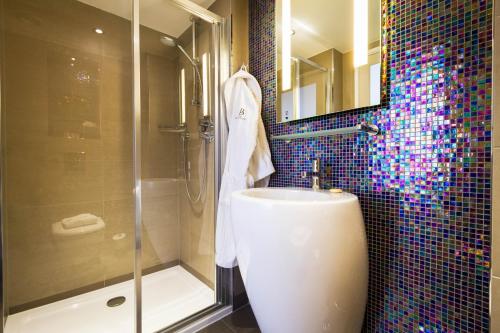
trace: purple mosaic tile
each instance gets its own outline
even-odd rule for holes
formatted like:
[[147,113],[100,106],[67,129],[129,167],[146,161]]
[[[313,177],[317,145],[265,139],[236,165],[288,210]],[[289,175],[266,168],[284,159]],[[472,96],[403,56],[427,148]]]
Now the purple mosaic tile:
[[310,168],[310,158],[321,157],[325,187],[339,187],[358,195],[364,214],[369,245],[370,273],[369,295],[365,326],[365,332],[488,332],[488,323],[490,258],[491,172],[492,1],[432,0],[405,1],[383,0],[384,49],[387,96],[382,108],[368,108],[284,124],[275,124],[275,87],[274,0],[252,0],[250,4],[250,67],[263,89],[263,115],[269,135],[352,126],[362,121],[378,124],[383,133],[376,137],[359,134],[313,139],[298,139],[291,142],[273,141],[271,147],[277,172],[272,178],[271,185],[310,187],[309,180],[300,179],[300,172]]

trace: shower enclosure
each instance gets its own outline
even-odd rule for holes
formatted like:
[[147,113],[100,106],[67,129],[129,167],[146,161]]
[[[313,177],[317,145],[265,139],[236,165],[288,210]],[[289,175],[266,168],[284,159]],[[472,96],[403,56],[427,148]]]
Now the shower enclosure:
[[219,86],[228,76],[229,62],[227,23],[230,13],[230,0],[0,0],[0,16],[2,192],[1,211],[2,241],[3,331],[8,333],[45,332],[55,333],[192,331],[231,311],[230,303],[231,281],[229,272],[216,268],[214,251],[215,217],[224,131]]

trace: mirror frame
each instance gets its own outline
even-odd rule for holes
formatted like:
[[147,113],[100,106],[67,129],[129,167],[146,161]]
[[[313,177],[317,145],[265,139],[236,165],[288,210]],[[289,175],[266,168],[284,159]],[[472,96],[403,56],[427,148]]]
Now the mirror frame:
[[[389,6],[388,4],[389,0],[380,0],[380,58],[381,62],[380,79],[380,103],[372,105],[342,110],[334,112],[299,119],[295,119],[283,122],[278,121],[278,109],[277,111],[278,95],[280,92],[278,85],[278,71],[277,67],[279,54],[278,55],[277,34],[277,24],[276,11],[275,9],[273,15],[274,25],[273,29],[274,53],[274,75],[275,81],[274,98],[275,116],[273,120],[275,124],[280,125],[301,122],[305,122],[313,120],[320,119],[348,112],[352,112],[364,110],[385,108],[389,102],[390,83],[388,70],[390,47],[389,41],[390,27]],[[276,2],[281,0],[274,0],[274,7],[276,10]]]

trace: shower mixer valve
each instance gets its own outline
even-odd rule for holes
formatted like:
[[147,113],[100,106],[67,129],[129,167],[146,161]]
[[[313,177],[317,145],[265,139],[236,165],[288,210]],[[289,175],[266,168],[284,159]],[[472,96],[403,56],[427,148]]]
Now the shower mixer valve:
[[213,142],[215,139],[214,131],[215,127],[213,121],[208,116],[202,117],[199,122],[199,127],[200,137],[208,142]]
[[[209,143],[213,142],[215,139],[215,126],[212,120],[208,117],[204,117],[199,120],[199,137]],[[181,124],[174,129],[175,133],[180,133],[183,140],[190,140],[192,136],[185,124]]]

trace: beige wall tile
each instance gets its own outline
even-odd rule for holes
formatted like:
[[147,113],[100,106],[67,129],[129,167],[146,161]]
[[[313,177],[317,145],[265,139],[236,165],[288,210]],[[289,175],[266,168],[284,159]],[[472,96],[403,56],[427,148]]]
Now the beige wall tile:
[[179,259],[180,255],[179,242],[180,244],[180,237],[178,207],[178,194],[166,196],[143,198],[143,224],[150,246],[148,250],[153,252],[158,261],[157,264],[165,264]]
[[[51,224],[64,218],[83,213],[91,213],[104,218],[103,197],[125,198],[131,183],[126,178],[130,173],[130,167],[118,162],[103,164],[103,160],[131,160],[131,120],[130,106],[131,102],[130,45],[130,25],[112,16],[75,2],[66,2],[63,7],[46,0],[43,5],[32,5],[28,2],[6,1],[6,73],[5,78],[7,135],[6,146],[6,195],[8,210],[6,225],[6,250],[9,257],[7,271],[9,306],[14,306],[96,283],[105,283],[105,256],[107,233],[106,229],[91,234],[65,239],[52,235]],[[109,37],[109,58],[102,54],[102,40],[88,28],[104,21],[114,27],[115,37]],[[88,120],[94,122],[96,127],[89,129],[81,124]],[[33,20],[19,20],[17,13],[22,13]],[[126,46],[120,51],[122,38],[116,38],[121,33]],[[128,221],[121,216],[121,223]],[[105,171],[107,176],[107,182],[103,178]],[[76,58],[72,67],[71,58]],[[128,212],[133,218],[133,210]]]
[[103,159],[110,161],[126,161],[128,165],[132,164],[133,156],[133,130],[132,119],[115,121],[111,120],[103,120],[102,125],[102,141]]
[[124,61],[120,59],[106,57],[102,57],[101,62],[100,109],[103,121],[107,120],[120,122],[131,123],[133,119],[132,104],[132,86],[130,83],[132,79],[131,69],[132,65],[130,61]]
[[[29,6],[30,1],[20,2],[9,0],[6,7],[6,115],[6,195],[8,210],[6,225],[6,250],[9,258],[7,270],[9,306],[14,306],[94,284],[109,285],[118,277],[132,273],[134,268],[134,222],[132,132],[130,23],[75,1],[66,2],[61,6],[46,0],[44,6]],[[191,205],[186,198],[184,184],[174,183],[173,187],[156,196],[143,198],[143,268],[171,262],[182,258],[200,274],[214,282],[214,233],[213,186],[207,188],[207,198],[202,206]],[[179,136],[158,133],[158,125],[177,126],[178,85],[177,76],[178,52],[158,44],[159,33],[142,27],[144,64],[141,74],[146,81],[143,87],[143,178],[183,179],[181,140]],[[80,237],[65,239],[54,237],[51,232],[52,222],[82,213],[92,213],[102,218],[106,225],[103,230]],[[197,136],[200,108],[193,107],[188,110],[189,128],[193,135],[188,151],[193,189],[199,191],[201,147]],[[199,52],[208,51],[208,24],[200,23]],[[213,151],[211,149],[207,183],[213,184]],[[105,35],[97,36],[90,28],[104,23]],[[75,58],[80,80],[75,82],[70,58]],[[33,18],[33,22],[20,20],[13,14],[22,12]],[[218,0],[217,10],[227,9],[228,0]],[[90,120],[96,127],[82,126]]]
[[[52,224],[64,218],[83,213],[91,213],[102,217],[102,206],[100,202],[88,202],[75,204],[48,206],[9,206],[7,220],[8,234],[7,251],[9,258],[7,269],[8,274],[9,298],[9,306],[15,306],[43,298],[91,284],[104,281],[103,268],[100,259],[103,240],[103,231],[83,236],[61,237],[52,234]],[[76,275],[75,272],[84,272]]]
[[135,206],[133,196],[130,194],[128,198],[117,200],[104,201],[103,206],[104,213],[103,218],[106,224],[105,236],[104,240],[102,258],[106,283],[116,277],[132,273],[134,269],[134,241],[135,219]]
[[[184,184],[180,185],[180,197],[181,253],[181,260],[187,265],[212,283],[214,283],[215,269],[214,250],[215,224],[214,218],[213,175],[213,155],[210,150],[208,165],[208,173],[206,194],[207,194],[203,204],[191,204],[183,188]],[[196,166],[192,174],[192,178],[190,185],[195,194],[199,189],[199,170]],[[199,152],[194,151],[194,156],[198,156]],[[201,148],[203,146],[194,144],[195,147]]]
[[102,167],[100,162],[96,161],[86,161],[85,156],[78,153],[64,153],[51,160],[36,160],[7,158],[7,163],[6,196],[8,201],[14,202],[19,204],[34,205],[51,205],[74,202],[91,201],[95,200],[96,196],[100,194],[103,188],[102,173]]
[[490,293],[491,301],[491,324],[490,322],[491,327],[490,332],[500,332],[500,278],[493,277],[491,283],[491,289]]
[[249,57],[248,52],[249,48],[248,43],[248,35],[249,37],[248,28],[248,0],[234,0],[231,2],[232,20],[232,32],[231,63],[231,69],[232,73],[236,72],[242,64],[246,64],[248,67],[249,61]]
[[104,200],[111,200],[126,199],[130,197],[133,193],[134,186],[133,167],[132,163],[129,161],[111,160],[101,163],[103,170],[104,179],[103,194]]
[[172,60],[145,52],[143,64],[147,77],[147,81],[143,86],[143,111],[148,111],[143,120],[142,132],[143,161],[143,178],[177,178],[177,165],[179,157],[179,151],[180,137],[176,134],[171,134],[159,133],[158,126],[168,126],[173,127],[177,126],[179,121],[178,112],[178,94],[177,59]]

